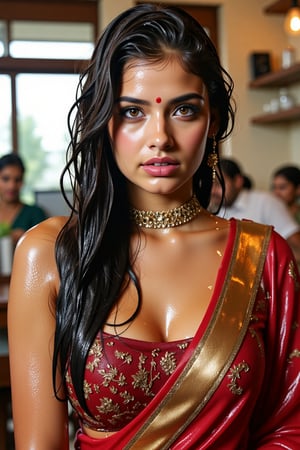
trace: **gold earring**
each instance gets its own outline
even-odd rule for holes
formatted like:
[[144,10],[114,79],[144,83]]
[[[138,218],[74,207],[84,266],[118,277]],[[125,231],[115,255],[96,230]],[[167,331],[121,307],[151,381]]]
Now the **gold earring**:
[[218,155],[216,151],[217,143],[216,138],[214,133],[213,136],[212,151],[208,156],[207,164],[212,170],[212,180],[214,183],[216,176],[216,169],[218,162]]

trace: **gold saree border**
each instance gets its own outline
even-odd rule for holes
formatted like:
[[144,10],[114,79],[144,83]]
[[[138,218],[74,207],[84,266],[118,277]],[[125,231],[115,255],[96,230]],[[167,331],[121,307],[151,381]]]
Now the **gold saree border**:
[[206,331],[195,349],[193,354],[175,383],[155,410],[149,417],[123,450],[166,450],[186,428],[205,406],[218,387],[236,356],[247,330],[261,277],[272,229],[268,226],[246,221],[236,221],[237,227],[229,268],[218,302],[217,306]]

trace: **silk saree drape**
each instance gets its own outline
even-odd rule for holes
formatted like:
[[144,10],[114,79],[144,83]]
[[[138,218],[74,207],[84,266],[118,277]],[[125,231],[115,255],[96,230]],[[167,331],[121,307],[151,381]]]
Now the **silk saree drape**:
[[[269,243],[270,228],[251,223],[232,220],[228,245],[218,276],[214,294],[206,316],[183,359],[162,390],[131,423],[115,434],[103,439],[93,439],[82,433],[78,434],[76,448],[83,450],[98,449],[138,449],[149,450],[170,448],[175,450],[220,448],[225,449],[270,449],[282,444],[291,449],[300,447],[300,416],[298,402],[300,390],[296,383],[300,368],[299,362],[300,336],[296,324],[291,322],[293,317],[299,321],[298,276],[291,254],[280,258],[281,249],[287,244],[274,232]],[[285,316],[285,325],[279,322]]]

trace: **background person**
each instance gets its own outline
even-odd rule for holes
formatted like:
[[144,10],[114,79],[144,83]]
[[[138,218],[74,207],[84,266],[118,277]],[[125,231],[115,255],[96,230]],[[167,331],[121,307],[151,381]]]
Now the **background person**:
[[254,184],[252,178],[247,175],[243,174],[243,180],[244,178],[243,184],[243,188],[245,189],[249,189],[249,190],[253,188],[254,186]]
[[[224,179],[225,185],[225,193],[222,206],[217,214],[221,217],[229,218],[234,217],[240,219],[248,219],[265,224],[273,225],[276,231],[287,240],[293,251],[298,265],[300,265],[300,229],[299,225],[290,213],[283,201],[279,199],[269,192],[255,189],[245,189],[243,172],[240,165],[236,160],[228,158],[221,158],[220,165]],[[212,188],[210,210],[214,211],[222,201],[222,188],[219,182],[215,182]]]
[[22,202],[20,195],[24,180],[25,168],[22,160],[17,154],[11,153],[0,157],[0,223],[7,225],[11,229],[10,233],[15,244],[23,234],[24,232],[38,223],[46,219],[46,215],[42,209],[36,205],[29,205]]
[[299,375],[300,329],[293,325],[300,321],[299,276],[291,250],[283,239],[268,226],[219,218],[207,212],[212,182],[217,174],[218,142],[230,134],[233,123],[232,80],[222,67],[215,49],[203,28],[191,17],[179,9],[143,4],[126,11],[112,21],[98,42],[90,64],[81,81],[81,91],[75,107],[76,111],[67,169],[72,175],[76,209],[70,218],[51,218],[28,231],[17,246],[10,290],[8,317],[14,423],[17,450],[67,450],[69,446],[67,432],[67,397],[79,416],[80,426],[75,445],[79,450],[170,449],[177,450],[218,448],[243,449],[280,446],[296,448],[300,446]]
[[290,212],[298,223],[300,224],[300,170],[298,167],[290,165],[286,165],[280,167],[275,170],[272,176],[272,182],[271,186],[272,192],[286,204]]

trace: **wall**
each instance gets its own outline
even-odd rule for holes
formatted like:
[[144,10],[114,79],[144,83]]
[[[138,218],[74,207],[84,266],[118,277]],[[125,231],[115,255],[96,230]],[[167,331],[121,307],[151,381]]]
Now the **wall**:
[[[299,121],[291,125],[254,126],[250,124],[250,118],[263,112],[262,105],[278,95],[278,89],[250,90],[248,86],[250,78],[249,59],[249,54],[256,51],[265,51],[271,53],[273,70],[280,68],[281,54],[284,48],[289,44],[293,45],[296,49],[296,59],[300,61],[300,38],[288,38],[283,29],[284,15],[267,15],[263,13],[264,7],[270,4],[273,0],[253,0],[247,2],[239,0],[188,0],[188,4],[210,5],[219,6],[219,18],[220,56],[223,64],[235,81],[235,95],[237,106],[236,126],[232,136],[223,147],[224,154],[237,158],[241,163],[244,169],[254,180],[257,188],[268,189],[272,171],[278,166],[287,162],[300,164],[300,130]],[[136,4],[131,0],[120,0],[113,2],[109,0],[100,0],[101,27],[103,27],[117,14],[123,10]],[[291,90],[300,103],[300,84]],[[186,0],[161,0],[161,3],[181,3]]]

